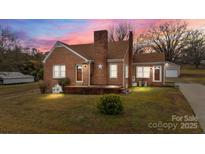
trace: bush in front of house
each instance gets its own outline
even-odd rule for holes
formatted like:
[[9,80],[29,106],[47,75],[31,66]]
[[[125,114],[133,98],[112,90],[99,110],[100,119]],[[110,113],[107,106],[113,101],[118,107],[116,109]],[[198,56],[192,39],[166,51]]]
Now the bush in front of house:
[[123,107],[122,102],[120,96],[119,96],[112,94],[108,94],[110,95],[105,95],[101,97],[99,103],[97,105],[98,110],[102,113],[105,114],[111,115],[115,115],[119,114],[123,111]]
[[41,80],[40,79],[38,83],[40,91],[42,94],[46,93],[47,85],[45,81]]
[[65,86],[70,85],[70,79],[68,78],[62,78],[64,79],[59,79],[58,81],[59,85],[61,85],[64,89]]

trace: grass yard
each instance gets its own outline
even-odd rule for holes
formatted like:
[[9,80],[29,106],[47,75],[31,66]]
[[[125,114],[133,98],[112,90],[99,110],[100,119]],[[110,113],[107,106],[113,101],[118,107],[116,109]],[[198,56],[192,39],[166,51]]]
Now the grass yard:
[[36,89],[38,84],[23,84],[25,85],[7,86],[0,86],[0,133],[203,133],[197,121],[197,128],[180,129],[181,123],[174,121],[173,124],[178,124],[177,129],[158,128],[151,128],[147,125],[151,123],[166,122],[171,122],[172,115],[184,116],[187,115],[194,115],[192,110],[183,96],[178,89],[172,88],[132,88],[133,92],[128,95],[121,95],[122,101],[123,99],[124,110],[123,114],[115,116],[103,115],[98,112],[96,108],[96,104],[99,99],[100,95],[81,95],[47,94],[41,95]]

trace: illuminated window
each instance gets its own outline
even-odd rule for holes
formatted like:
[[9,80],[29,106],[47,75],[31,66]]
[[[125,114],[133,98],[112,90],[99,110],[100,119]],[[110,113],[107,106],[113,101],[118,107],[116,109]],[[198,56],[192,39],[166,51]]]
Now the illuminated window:
[[53,78],[65,78],[66,74],[65,76],[65,65],[54,65],[53,68]]
[[117,78],[117,64],[110,64],[110,78]]
[[136,74],[137,78],[149,78],[150,76],[150,67],[136,67]]

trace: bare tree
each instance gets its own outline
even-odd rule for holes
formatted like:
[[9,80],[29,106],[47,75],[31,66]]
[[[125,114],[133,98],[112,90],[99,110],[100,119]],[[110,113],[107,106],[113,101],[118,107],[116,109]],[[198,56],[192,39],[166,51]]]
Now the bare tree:
[[109,28],[109,40],[110,42],[119,41],[127,40],[129,37],[129,31],[133,30],[132,29],[132,28],[131,24],[127,23],[119,23],[121,24],[114,25]]
[[191,31],[189,38],[187,40],[187,47],[184,51],[185,54],[184,58],[185,58],[187,62],[194,64],[195,64],[195,67],[198,68],[201,62],[205,57],[205,34],[203,34],[203,32],[198,30],[195,30]]
[[17,38],[17,37],[14,32],[13,33],[9,27],[6,27],[0,26],[0,52],[4,53],[9,52],[15,50],[15,49],[20,47],[20,43],[18,39]]
[[141,34],[137,36],[134,43],[133,48],[135,49],[133,49],[135,53],[142,53],[146,52],[147,53],[152,52],[152,49],[150,47],[148,42],[149,42],[147,38],[146,40],[146,35],[142,34]]
[[189,33],[187,29],[187,24],[185,23],[178,22],[176,23],[165,23],[158,26],[155,26],[148,30],[146,38],[147,37],[149,41],[149,46],[155,51],[161,53],[165,53],[165,57],[167,61],[175,61],[180,55],[183,49],[186,45],[185,41],[186,41],[189,35]]

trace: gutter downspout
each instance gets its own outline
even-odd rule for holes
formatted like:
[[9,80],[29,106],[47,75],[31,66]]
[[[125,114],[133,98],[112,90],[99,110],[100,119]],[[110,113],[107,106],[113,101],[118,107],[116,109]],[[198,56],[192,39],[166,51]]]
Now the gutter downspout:
[[163,85],[165,85],[165,67],[166,61],[163,66],[164,68],[164,72],[163,75],[164,73],[163,81]]
[[123,88],[125,88],[125,86],[124,79],[125,81],[124,76],[125,78],[124,73],[124,60],[123,62]]
[[90,64],[90,60],[88,64],[89,65],[88,70],[88,86],[90,86],[90,67],[91,69]]

